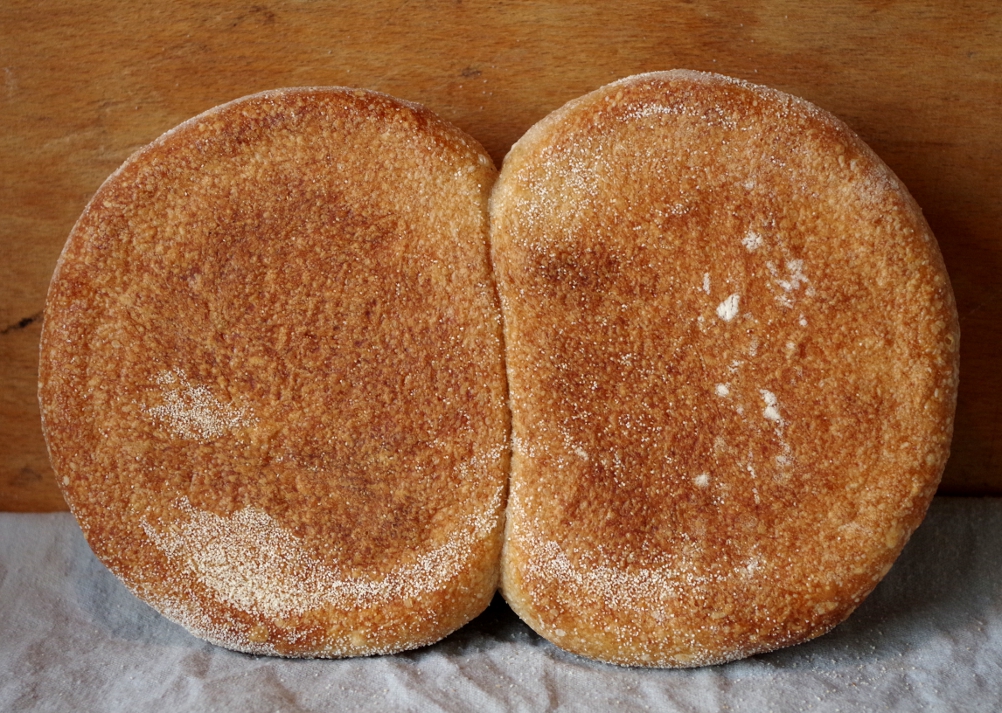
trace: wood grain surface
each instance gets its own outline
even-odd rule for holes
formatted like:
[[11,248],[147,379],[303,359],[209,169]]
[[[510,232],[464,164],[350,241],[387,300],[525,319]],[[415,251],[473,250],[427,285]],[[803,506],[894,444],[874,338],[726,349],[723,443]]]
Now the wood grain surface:
[[346,85],[372,88],[424,104],[479,139],[499,165],[511,144],[531,125],[564,102],[618,78],[639,72],[680,67],[725,73],[797,94],[837,114],[859,133],[909,186],[938,236],[957,296],[962,328],[961,387],[953,452],[940,492],[959,494],[1002,494],[1002,222],[1002,5],[994,0],[892,3],[884,0],[820,2],[526,2],[369,0],[362,2],[291,1],[138,3],[127,0],[4,0],[0,10],[0,510],[40,511],[65,509],[45,453],[36,400],[37,348],[48,279],[71,226],[96,188],[131,152],[180,122],[222,102],[265,89],[301,85]]

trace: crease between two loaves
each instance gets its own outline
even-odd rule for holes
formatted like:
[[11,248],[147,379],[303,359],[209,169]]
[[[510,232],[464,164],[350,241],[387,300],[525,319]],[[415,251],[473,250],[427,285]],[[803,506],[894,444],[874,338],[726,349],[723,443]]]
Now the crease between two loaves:
[[334,88],[277,90],[225,104],[181,125],[134,155],[100,189],[69,237],[50,289],[41,353],[40,398],[50,456],[69,504],[97,556],[138,595],[197,635],[235,650],[291,656],[352,656],[405,650],[437,641],[484,610],[498,586],[523,621],[569,651],[614,663],[674,667],[722,662],[813,638],[843,620],[881,579],[925,513],[948,455],[956,393],[959,333],[952,292],[935,240],[910,195],[889,169],[838,119],[790,95],[714,75],[677,71],[633,76],[575,100],[537,124],[512,148],[499,175],[478,143],[421,107],[372,92]]

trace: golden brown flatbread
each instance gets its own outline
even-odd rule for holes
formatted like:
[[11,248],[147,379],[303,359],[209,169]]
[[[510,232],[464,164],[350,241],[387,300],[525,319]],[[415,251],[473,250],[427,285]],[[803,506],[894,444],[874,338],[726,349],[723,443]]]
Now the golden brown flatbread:
[[50,288],[41,347],[40,398],[50,456],[67,500],[97,556],[141,598],[197,635],[235,650],[291,656],[350,656],[403,650],[436,641],[484,610],[496,588],[508,465],[506,393],[500,315],[489,263],[487,197],[497,173],[481,145],[423,108],[368,91],[321,87],[267,92],[233,102],[189,120],[134,155],[102,186],[71,233]]
[[953,295],[936,242],[913,199],[887,166],[838,119],[791,95],[714,75],[676,71],[627,78],[569,103],[534,126],[509,152],[491,198],[492,248],[504,319],[513,434],[512,472],[502,567],[502,592],[516,612],[538,633],[571,652],[619,664],[684,667],[727,661],[817,637],[848,616],[884,575],[927,509],[947,458],[956,396],[959,334]]

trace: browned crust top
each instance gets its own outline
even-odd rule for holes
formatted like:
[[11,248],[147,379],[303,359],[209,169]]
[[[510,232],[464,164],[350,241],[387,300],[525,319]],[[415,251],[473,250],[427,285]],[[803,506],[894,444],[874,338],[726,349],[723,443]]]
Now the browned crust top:
[[376,93],[339,88],[271,91],[224,105],[183,124],[131,157],[100,189],[69,237],[50,290],[41,350],[40,397],[49,450],[66,498],[98,556],[142,598],[206,638],[240,650],[295,655],[347,655],[407,648],[438,639],[484,609],[495,587],[507,466],[507,417],[499,308],[489,266],[486,204],[497,171],[479,144],[423,108]]
[[570,103],[533,127],[509,153],[491,199],[493,259],[504,311],[513,435],[512,477],[502,574],[504,595],[537,631],[572,651],[619,663],[686,667],[731,659],[817,636],[848,615],[882,577],[925,512],[948,456],[956,394],[959,332],[953,296],[936,242],[914,201],[889,169],[843,123],[801,99],[722,77],[685,71],[629,77]]

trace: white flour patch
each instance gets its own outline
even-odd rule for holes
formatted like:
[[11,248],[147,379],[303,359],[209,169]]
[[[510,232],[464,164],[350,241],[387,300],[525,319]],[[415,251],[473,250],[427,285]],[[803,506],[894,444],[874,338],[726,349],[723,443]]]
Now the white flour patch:
[[703,125],[720,126],[732,131],[737,130],[738,124],[728,113],[719,110],[710,112],[700,110],[684,102],[680,102],[676,104],[646,104],[636,107],[623,117],[626,121],[641,121],[656,117],[673,116],[689,117],[697,119]]
[[779,410],[777,397],[770,390],[760,389],[765,406],[762,417],[775,424],[774,431],[782,452],[775,457],[774,461],[778,471],[775,476],[778,483],[783,481],[789,476],[789,468],[793,466],[794,460],[792,448],[785,439],[785,431],[786,423]]
[[725,397],[729,395],[730,391],[728,385],[723,383],[721,383],[716,385],[715,390],[716,394],[721,397]]
[[177,370],[161,373],[156,380],[157,385],[162,386],[163,404],[147,409],[150,415],[163,422],[178,435],[195,440],[211,440],[240,428],[251,426],[256,421],[247,409],[225,404],[215,397],[207,386],[193,386],[183,373]]
[[[785,307],[792,308],[794,303],[794,293],[802,286],[809,282],[804,272],[804,261],[799,259],[792,259],[785,262],[786,276],[782,276],[776,264],[772,262],[767,262],[766,266],[772,277],[773,284],[779,287],[780,291],[775,294],[775,300]],[[809,296],[814,292],[809,286],[805,292]]]
[[447,542],[423,553],[411,564],[398,567],[382,577],[349,576],[316,560],[295,536],[285,530],[263,510],[250,506],[225,517],[194,508],[185,497],[174,504],[186,517],[173,527],[160,529],[143,519],[142,526],[146,534],[166,556],[188,570],[221,601],[249,614],[271,618],[287,617],[330,606],[345,611],[391,602],[442,589],[463,567],[472,550],[472,544],[485,537],[494,529],[504,490],[499,488],[479,511],[466,518]]
[[302,547],[297,539],[284,530],[265,511],[255,508],[246,508],[226,517],[194,509],[185,497],[176,504],[187,518],[175,531],[159,531],[144,520],[143,527],[147,535],[170,559],[184,559],[199,581],[214,592],[223,601],[243,611],[271,617],[286,616],[319,606],[322,601],[321,592],[330,574],[323,566],[318,565]]
[[724,321],[729,322],[737,316],[739,309],[740,296],[737,294],[732,294],[727,299],[720,303],[716,309],[717,316]]
[[763,412],[763,416],[769,420],[778,423],[782,423],[782,419],[778,409],[778,404],[776,396],[772,392],[762,389],[760,392],[766,405],[766,407]]
[[746,468],[752,480],[752,490],[754,502],[760,505],[761,499],[756,485],[757,474],[752,462],[753,454],[749,447],[748,460]]
[[[661,562],[650,566],[625,568],[608,562],[602,554],[573,561],[558,542],[537,537],[530,532],[518,532],[524,547],[526,577],[557,583],[561,590],[587,593],[587,599],[625,613],[629,619],[635,615],[648,616],[659,622],[667,622],[670,618],[671,603],[685,596],[710,601],[714,592],[728,586],[750,586],[769,575],[761,556],[754,552],[736,562],[730,568],[718,570],[708,568],[698,555],[694,558],[681,553],[662,553]],[[686,665],[701,665],[719,661],[714,655],[693,653]],[[702,651],[697,632],[692,632],[688,648],[693,652]],[[631,625],[625,620],[617,627],[628,632]],[[557,637],[561,631],[555,627],[550,633]]]
[[631,111],[627,118],[636,120],[648,118],[661,115],[683,115],[692,111],[683,105],[670,105],[650,104]]
[[749,252],[753,252],[762,246],[763,242],[763,238],[761,234],[751,230],[749,230],[743,238],[741,242]]
[[[695,560],[680,552],[665,552],[659,557],[662,561],[647,567],[625,568],[606,562],[602,554],[576,564],[557,542],[540,538],[518,526],[518,535],[524,544],[526,571],[531,576],[560,583],[561,588],[582,592],[612,608],[629,612],[647,612],[658,620],[664,616],[664,605],[685,595],[706,596],[726,582],[736,580],[744,583],[759,576],[762,566],[761,558],[754,553],[728,569],[714,571],[706,567],[697,554]],[[708,486],[708,474],[700,474],[697,479],[705,478]]]
[[803,260],[796,259],[786,261],[786,268],[789,274],[788,278],[784,280],[777,280],[777,284],[785,291],[789,292],[798,289],[801,284],[807,283],[807,279],[803,272]]
[[705,293],[710,294],[711,287],[710,286],[710,277],[709,273],[704,273],[703,277],[702,288]]
[[709,483],[709,475],[706,473],[701,473],[694,478],[694,483],[697,487],[702,488],[708,487]]
[[[181,514],[169,523],[141,521],[144,532],[179,570],[187,572],[219,600],[255,617],[280,618],[326,608],[349,611],[407,599],[448,588],[450,581],[467,567],[476,545],[496,531],[503,508],[505,485],[499,485],[459,522],[445,542],[424,544],[411,561],[381,574],[350,573],[318,560],[302,542],[261,508],[247,507],[225,516],[197,509],[184,496],[173,504]],[[155,605],[184,626],[205,629],[205,614],[183,596],[158,600]],[[498,466],[506,448],[497,445],[458,465],[462,478],[482,479]],[[212,630],[213,640],[226,641],[225,645],[268,651],[267,647],[231,640],[231,632]]]

